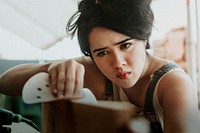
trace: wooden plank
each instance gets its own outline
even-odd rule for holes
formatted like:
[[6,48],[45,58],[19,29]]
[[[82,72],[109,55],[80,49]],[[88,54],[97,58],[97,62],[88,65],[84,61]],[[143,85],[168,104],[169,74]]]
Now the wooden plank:
[[130,119],[132,115],[131,107],[128,103],[120,102],[115,102],[99,101],[98,104],[87,104],[74,102],[63,100],[58,100],[60,101],[56,101],[45,103],[44,102],[42,106],[43,112],[42,110],[43,116],[42,114],[43,124],[43,133],[97,133],[117,133],[120,129],[121,128],[127,124]]

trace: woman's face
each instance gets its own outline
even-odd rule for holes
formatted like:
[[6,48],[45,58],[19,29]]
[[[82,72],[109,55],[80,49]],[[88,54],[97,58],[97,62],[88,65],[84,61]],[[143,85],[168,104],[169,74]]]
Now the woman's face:
[[100,27],[95,27],[91,32],[89,36],[90,48],[93,58],[97,66],[103,74],[107,77],[113,82],[123,88],[129,88],[133,86],[138,80],[142,74],[145,62],[146,56],[145,42],[141,40],[133,39],[123,34],[113,31],[109,29]]

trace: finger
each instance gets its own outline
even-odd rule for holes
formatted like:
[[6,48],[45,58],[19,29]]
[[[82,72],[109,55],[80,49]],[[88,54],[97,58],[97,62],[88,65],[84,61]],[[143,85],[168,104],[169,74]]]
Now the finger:
[[70,66],[67,70],[66,74],[65,85],[65,96],[68,97],[73,95],[75,84],[74,86],[75,82],[74,83],[75,79],[75,71],[74,67]]
[[56,88],[54,89],[54,93],[57,92],[57,96],[59,97],[63,97],[64,93],[65,79],[65,64],[61,63],[56,66],[57,73]]
[[82,96],[81,93],[81,89],[83,88],[84,82],[84,77],[85,71],[84,66],[80,65],[77,69],[76,74],[75,84],[74,95],[79,97]]
[[58,97],[63,97],[64,96],[65,88],[65,74],[64,70],[58,73],[57,85],[57,89],[58,95],[57,93]]
[[57,86],[57,71],[53,70],[55,71],[51,71],[50,74],[50,86],[51,92],[55,95],[57,95],[57,88],[56,90]]

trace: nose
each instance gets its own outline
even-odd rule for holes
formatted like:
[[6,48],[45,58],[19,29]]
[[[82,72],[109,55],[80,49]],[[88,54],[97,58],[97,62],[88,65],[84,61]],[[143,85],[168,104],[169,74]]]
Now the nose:
[[124,54],[117,53],[113,55],[113,62],[112,60],[113,67],[118,69],[124,67],[126,65],[126,61],[123,55]]

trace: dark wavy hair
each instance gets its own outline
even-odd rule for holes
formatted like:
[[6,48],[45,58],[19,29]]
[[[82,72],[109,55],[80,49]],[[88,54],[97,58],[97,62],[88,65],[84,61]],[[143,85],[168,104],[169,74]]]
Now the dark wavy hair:
[[[96,27],[104,27],[137,39],[146,40],[148,41],[152,30],[154,17],[153,13],[151,9],[151,4],[152,0],[82,0],[78,5],[78,10],[68,21],[66,29],[68,34],[73,38],[77,30],[77,34],[80,47],[84,55],[92,57],[91,56],[91,54],[89,40],[89,35],[92,29]],[[146,48],[150,48],[150,46],[148,42]]]

